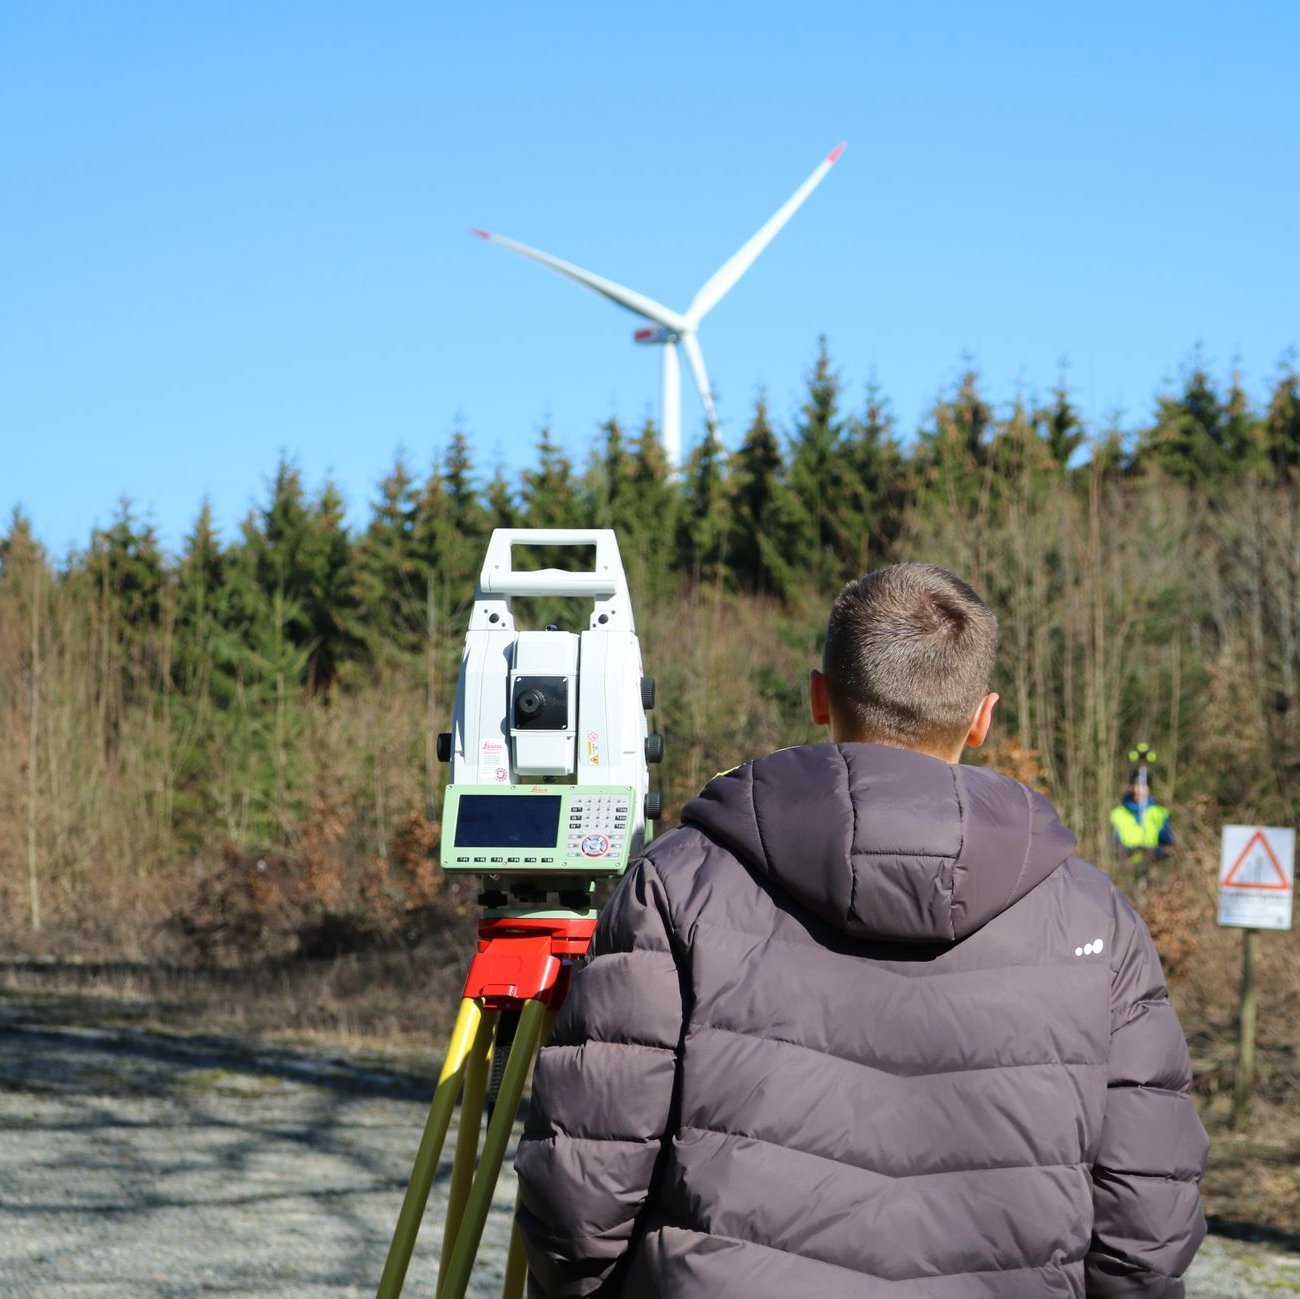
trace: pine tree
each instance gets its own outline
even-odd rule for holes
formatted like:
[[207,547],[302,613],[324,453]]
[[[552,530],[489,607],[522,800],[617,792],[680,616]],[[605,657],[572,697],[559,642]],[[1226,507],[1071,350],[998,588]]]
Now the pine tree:
[[593,448],[583,487],[587,503],[587,510],[595,527],[612,528],[621,515],[622,507],[634,469],[633,459],[627,448],[626,437],[618,420],[612,417],[598,428],[603,437],[599,445]]
[[380,483],[379,498],[373,505],[369,525],[354,547],[354,602],[356,611],[353,634],[369,644],[372,657],[381,658],[388,653],[409,654],[418,651],[423,636],[425,619],[425,570],[419,559],[415,542],[416,508],[412,477],[403,456],[399,455],[388,475]]
[[329,691],[345,662],[357,656],[358,642],[352,631],[356,626],[351,544],[344,521],[345,505],[335,484],[327,482],[309,508],[301,558],[304,569],[297,596],[302,601],[307,640],[297,644],[308,651],[307,682],[310,693]]
[[1051,402],[1036,409],[1033,417],[1041,437],[1054,461],[1062,471],[1066,470],[1075,453],[1086,442],[1086,432],[1079,412],[1072,400],[1063,376],[1053,391]]
[[[308,508],[298,467],[283,455],[277,465],[268,503],[261,511],[257,528],[245,532],[245,543],[250,552],[259,586],[269,596],[278,591],[291,600],[302,591],[305,567],[303,561],[310,525]],[[308,638],[306,625],[296,628],[297,638],[301,644]]]
[[486,526],[489,532],[499,528],[510,528],[518,525],[519,511],[514,489],[507,477],[503,466],[498,465],[489,481],[486,492],[487,519]]
[[1238,477],[1242,469],[1243,435],[1240,419],[1232,417],[1231,398],[1225,403],[1198,356],[1185,377],[1181,393],[1158,396],[1156,423],[1139,439],[1138,464],[1155,466],[1175,480],[1191,485],[1219,482]]
[[329,534],[341,528],[341,503],[333,493],[311,507],[304,497],[299,470],[285,457],[280,458],[266,505],[251,512],[241,526],[241,542],[226,553],[223,611],[226,629],[216,642],[214,680],[223,761],[209,788],[214,810],[234,842],[273,842],[282,835],[287,819],[297,814],[301,791],[306,692],[309,681],[321,689],[328,684],[331,659],[312,666],[316,630],[329,614],[313,602],[328,601],[338,558]]
[[853,503],[856,522],[847,539],[851,544],[856,533],[856,550],[850,552],[850,575],[859,575],[890,560],[893,548],[900,534],[909,497],[906,463],[895,433],[895,423],[887,398],[874,379],[868,386],[863,417],[848,424],[846,435],[845,455],[849,471],[847,478],[850,490],[856,490],[857,496]]
[[1263,422],[1250,407],[1249,399],[1242,386],[1240,374],[1234,373],[1229,389],[1224,414],[1223,452],[1234,476],[1244,474],[1257,477],[1267,472],[1266,430]]
[[489,511],[484,505],[469,449],[468,439],[463,431],[456,430],[447,454],[444,471],[444,487],[450,533],[444,549],[448,578],[458,589],[469,587],[464,602],[472,600],[474,584],[480,569],[490,527]]
[[9,529],[0,539],[0,579],[14,581],[29,572],[31,567],[38,562],[44,563],[44,551],[36,539],[30,518],[19,507],[15,507],[11,515]]
[[786,525],[779,544],[791,570],[803,570],[814,591],[836,586],[853,567],[859,552],[859,514],[865,493],[845,441],[846,425],[840,414],[841,378],[832,368],[824,336],[819,341],[818,354],[808,378],[807,395],[791,439],[786,485],[793,500],[784,510]]
[[1028,487],[1048,486],[1060,476],[1060,466],[1046,438],[1042,436],[1036,412],[1027,407],[1022,397],[1017,396],[1007,417],[995,422],[988,450],[991,479],[991,498],[997,499],[1006,492],[1016,492],[1021,498]]
[[1280,484],[1295,484],[1300,478],[1300,378],[1293,364],[1284,371],[1275,384],[1263,424],[1264,448],[1272,476]]
[[88,589],[95,610],[98,717],[101,744],[107,745],[115,736],[127,707],[148,696],[162,667],[158,633],[162,619],[164,575],[163,559],[152,524],[137,520],[129,500],[121,499],[110,527],[96,530],[75,576],[75,586]]
[[692,454],[685,473],[676,531],[676,569],[696,582],[715,579],[721,574],[726,558],[730,525],[726,484],[724,476],[725,454],[713,430],[709,430],[704,439]]
[[421,624],[426,638],[433,627],[459,627],[461,616],[472,603],[489,530],[497,525],[481,501],[465,435],[457,432],[445,456],[436,461],[416,503],[413,543],[424,576],[423,613]]
[[182,694],[188,697],[205,695],[210,686],[213,666],[214,641],[224,623],[223,604],[225,595],[226,563],[215,526],[210,504],[205,498],[193,529],[186,538],[176,575],[176,629],[177,645],[174,663],[175,680]]
[[773,521],[773,501],[779,491],[783,462],[778,441],[769,421],[766,397],[761,393],[756,401],[754,414],[741,446],[733,460],[730,481],[732,525],[729,547],[729,566],[740,589],[759,594],[772,589],[767,558],[767,540]]
[[672,480],[657,425],[648,417],[640,427],[631,451],[631,465],[617,498],[614,523],[619,535],[620,548],[634,599],[649,599],[665,594],[670,588],[678,492]]
[[954,503],[969,505],[982,493],[984,472],[989,460],[988,438],[994,423],[993,411],[981,394],[978,373],[968,370],[961,377],[951,398],[938,400],[932,412],[932,427],[921,430],[915,457],[925,487],[939,490]]
[[175,651],[172,657],[172,675],[177,695],[167,723],[173,771],[171,820],[174,828],[188,845],[196,846],[204,842],[213,808],[209,789],[221,751],[222,728],[217,699],[230,699],[234,692],[233,681],[222,673],[229,665],[224,638],[229,620],[226,561],[214,523],[210,504],[205,498],[192,531],[187,535],[175,575]]
[[585,525],[574,478],[572,464],[567,454],[553,439],[549,427],[543,426],[537,446],[538,464],[535,469],[526,469],[522,475],[522,513],[525,526],[532,528],[555,528],[580,527]]
[[159,624],[163,578],[163,561],[153,524],[136,519],[130,500],[122,498],[110,527],[95,532],[85,567],[109,593],[115,615],[123,625],[140,633]]

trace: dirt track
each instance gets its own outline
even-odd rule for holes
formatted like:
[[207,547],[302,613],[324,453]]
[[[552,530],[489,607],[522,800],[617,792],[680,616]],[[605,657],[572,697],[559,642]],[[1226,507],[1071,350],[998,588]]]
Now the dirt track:
[[[224,1040],[51,1025],[32,1007],[11,999],[0,1003],[0,1288],[3,1299],[173,1299],[202,1294],[280,1299],[356,1299],[373,1295],[427,1108],[428,1081],[326,1056]],[[1300,1292],[1300,1254],[1211,1239],[1188,1280],[1191,1299],[1252,1299]],[[504,1175],[471,1295],[498,1295],[514,1186]],[[432,1299],[440,1215],[432,1203],[404,1295]]]

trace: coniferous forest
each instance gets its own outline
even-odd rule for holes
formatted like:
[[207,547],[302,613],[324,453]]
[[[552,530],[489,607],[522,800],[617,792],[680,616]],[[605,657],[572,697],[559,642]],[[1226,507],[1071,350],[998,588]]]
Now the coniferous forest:
[[384,476],[363,527],[349,531],[339,491],[306,486],[293,462],[282,461],[237,536],[221,537],[200,505],[180,554],[170,555],[127,502],[78,554],[51,557],[33,538],[39,522],[15,513],[0,536],[0,930],[9,949],[195,953],[307,951],[418,934],[425,916],[474,909],[468,886],[449,886],[435,866],[442,781],[435,736],[449,725],[464,626],[488,532],[497,525],[615,527],[629,576],[647,668],[658,680],[667,818],[712,774],[763,750],[818,737],[805,715],[806,670],[817,661],[828,598],[846,578],[901,558],[939,562],[969,579],[1001,617],[1000,714],[992,745],[974,756],[1044,788],[1094,859],[1113,866],[1106,815],[1125,784],[1127,749],[1142,739],[1159,749],[1155,795],[1173,808],[1179,852],[1140,886],[1145,908],[1174,976],[1212,919],[1218,828],[1226,820],[1295,825],[1300,799],[1300,376],[1284,368],[1261,403],[1193,360],[1139,429],[1085,428],[1064,382],[1045,399],[994,409],[970,372],[936,403],[920,430],[898,430],[883,390],[848,395],[823,341],[798,408],[778,415],[760,398],[733,453],[706,439],[677,477],[669,474],[654,425],[602,424],[578,463],[543,429],[532,465],[515,478],[478,460],[470,437],[457,432],[431,463],[399,459]]

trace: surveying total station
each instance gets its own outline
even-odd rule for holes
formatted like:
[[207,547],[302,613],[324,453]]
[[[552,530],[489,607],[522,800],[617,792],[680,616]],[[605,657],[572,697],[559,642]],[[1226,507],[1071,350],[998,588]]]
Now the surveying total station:
[[[613,530],[497,529],[491,536],[472,610],[459,674],[453,730],[439,737],[439,756],[452,765],[442,816],[440,859],[444,871],[480,877],[478,943],[376,1297],[398,1299],[458,1097],[461,1102],[436,1291],[437,1299],[464,1299],[529,1069],[566,993],[571,963],[585,954],[597,921],[593,894],[598,879],[621,875],[649,837],[649,826],[660,814],[660,794],[649,788],[648,764],[662,760],[662,736],[648,733],[646,711],[654,706],[654,681],[644,676],[626,579]],[[517,630],[512,600],[524,597],[591,599],[592,607],[586,631]],[[595,550],[590,571],[514,568],[517,546]],[[504,1299],[522,1296],[526,1267],[517,1226],[512,1232],[503,1288]],[[490,1115],[480,1152],[479,1140],[486,1100]]]

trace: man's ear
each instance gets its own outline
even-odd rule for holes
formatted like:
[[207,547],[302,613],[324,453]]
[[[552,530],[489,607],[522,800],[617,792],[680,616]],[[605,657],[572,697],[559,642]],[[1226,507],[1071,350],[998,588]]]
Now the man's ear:
[[810,674],[809,698],[811,718],[816,726],[828,726],[830,722],[829,691],[826,677],[820,670],[813,668]]
[[965,741],[965,747],[978,748],[984,743],[990,728],[994,709],[1001,696],[991,692],[984,697],[976,713]]

